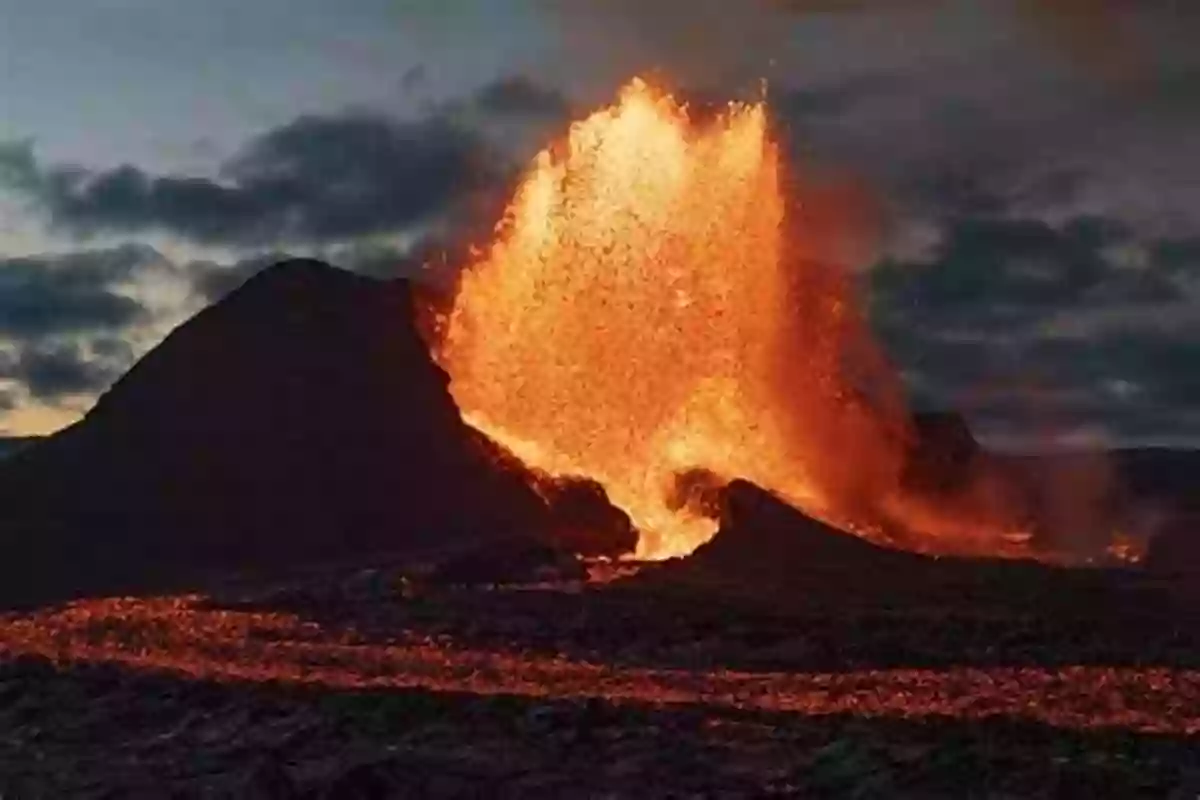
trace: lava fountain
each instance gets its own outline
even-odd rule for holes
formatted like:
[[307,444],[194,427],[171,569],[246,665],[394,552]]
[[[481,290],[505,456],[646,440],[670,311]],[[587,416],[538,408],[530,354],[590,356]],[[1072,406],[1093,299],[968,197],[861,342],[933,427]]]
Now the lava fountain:
[[[716,523],[689,502],[687,477],[702,474],[721,481],[739,476],[769,488],[808,512],[869,534],[877,498],[891,493],[899,469],[904,415],[892,377],[877,358],[843,275],[804,256],[819,249],[804,241],[803,212],[793,216],[785,204],[779,151],[770,138],[764,104],[733,104],[718,119],[702,126],[669,96],[636,79],[621,91],[618,102],[574,125],[561,148],[540,153],[504,215],[491,248],[465,270],[436,355],[451,377],[451,391],[466,419],[531,465],[552,474],[588,476],[600,482],[641,531],[639,557],[658,558],[686,554],[712,536]],[[784,237],[788,227],[799,227],[798,237]]]

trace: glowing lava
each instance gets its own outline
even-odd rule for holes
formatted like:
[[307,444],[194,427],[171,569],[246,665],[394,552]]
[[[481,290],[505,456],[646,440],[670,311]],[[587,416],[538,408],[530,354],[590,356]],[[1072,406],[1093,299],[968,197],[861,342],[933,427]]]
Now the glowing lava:
[[689,508],[679,476],[701,470],[721,478],[746,477],[819,516],[864,521],[866,499],[891,492],[900,461],[892,387],[879,368],[844,281],[835,270],[805,261],[804,230],[785,252],[785,205],[779,154],[769,135],[764,105],[733,105],[712,124],[699,125],[671,98],[635,80],[621,92],[618,103],[572,126],[561,153],[541,152],[510,206],[491,249],[466,270],[437,356],[452,377],[451,390],[466,418],[533,466],[554,474],[587,475],[599,481],[642,532],[638,555],[652,559],[685,554],[712,536],[716,523]]

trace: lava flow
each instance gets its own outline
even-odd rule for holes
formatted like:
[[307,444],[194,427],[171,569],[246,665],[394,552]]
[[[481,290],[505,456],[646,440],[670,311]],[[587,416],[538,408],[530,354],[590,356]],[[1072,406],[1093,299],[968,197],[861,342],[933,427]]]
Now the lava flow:
[[465,271],[436,356],[451,376],[451,391],[465,418],[531,465],[554,475],[585,475],[599,481],[642,533],[637,555],[654,559],[686,554],[711,537],[717,526],[687,497],[697,474],[722,482],[738,476],[764,486],[815,516],[868,536],[885,529],[880,521],[893,509],[908,422],[898,378],[878,355],[844,273],[819,259],[823,225],[806,226],[803,188],[784,190],[780,153],[770,136],[765,104],[736,104],[705,125],[669,96],[636,79],[621,92],[617,103],[574,125],[561,148],[541,152],[513,199],[491,247]]
[[0,662],[25,657],[47,659],[61,666],[105,663],[208,681],[323,686],[338,689],[410,689],[478,695],[560,699],[598,698],[615,704],[723,708],[816,716],[847,714],[863,717],[990,719],[1003,716],[1073,729],[1119,728],[1150,733],[1196,734],[1200,729],[1200,671],[1163,667],[954,667],[946,669],[867,669],[827,673],[648,668],[609,665],[507,647],[492,650],[467,647],[446,636],[432,637],[411,632],[389,643],[371,642],[349,629],[326,628],[288,613],[215,608],[198,596],[84,600],[22,616],[0,614]]

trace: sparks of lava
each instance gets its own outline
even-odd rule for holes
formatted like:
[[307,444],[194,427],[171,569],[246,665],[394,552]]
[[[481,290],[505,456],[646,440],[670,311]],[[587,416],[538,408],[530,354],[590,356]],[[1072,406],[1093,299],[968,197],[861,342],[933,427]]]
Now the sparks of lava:
[[1036,668],[979,668],[866,670],[834,673],[763,673],[618,667],[510,648],[487,650],[467,647],[446,636],[428,637],[411,631],[388,643],[372,642],[346,629],[327,629],[289,614],[207,607],[203,597],[93,599],[21,616],[0,614],[0,663],[23,657],[46,659],[58,664],[117,664],[129,669],[168,673],[208,681],[317,685],[341,689],[406,689],[474,695],[562,699],[598,698],[613,703],[659,707],[678,704],[821,716],[850,714],[863,717],[990,719],[1001,715],[1065,728],[1086,729],[1117,726],[1147,733],[1194,735],[1200,730],[1200,672],[1156,667],[1123,668],[1075,666],[1050,671]]
[[717,524],[688,504],[686,476],[700,472],[727,480],[738,476],[768,488],[814,515],[869,535],[875,514],[894,493],[907,421],[898,380],[879,358],[843,272],[819,261],[821,231],[805,227],[803,188],[788,187],[799,207],[786,205],[780,156],[771,138],[764,104],[732,105],[715,122],[699,124],[673,99],[636,79],[623,89],[616,104],[574,125],[561,148],[539,154],[505,214],[491,248],[465,270],[436,356],[451,376],[451,391],[465,418],[531,465],[553,474],[589,476],[599,481],[641,532],[638,557],[661,558],[688,553],[711,537]]
[[1131,564],[1141,563],[1145,557],[1146,551],[1146,543],[1121,531],[1116,531],[1112,535],[1105,552],[1110,558],[1120,563]]

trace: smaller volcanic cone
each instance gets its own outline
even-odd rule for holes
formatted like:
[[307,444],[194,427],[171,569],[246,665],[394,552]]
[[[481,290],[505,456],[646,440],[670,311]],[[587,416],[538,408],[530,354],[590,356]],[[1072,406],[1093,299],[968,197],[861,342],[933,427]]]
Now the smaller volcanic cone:
[[720,577],[720,580],[750,587],[802,589],[819,587],[825,595],[851,579],[856,583],[869,583],[889,575],[910,574],[925,567],[931,560],[924,556],[881,546],[838,529],[805,514],[771,493],[745,481],[734,481],[720,492],[718,512],[719,528],[713,539],[700,547],[682,563],[685,570]]
[[1096,613],[1096,609],[1158,608],[1165,600],[1153,583],[1101,570],[1081,570],[1046,564],[1029,559],[932,556],[880,545],[845,532],[805,514],[768,491],[744,481],[735,481],[721,492],[718,512],[719,528],[714,537],[690,555],[641,572],[634,580],[649,588],[677,584],[751,602],[837,613],[920,608],[937,614],[951,607],[965,614],[995,611],[1073,615]]

